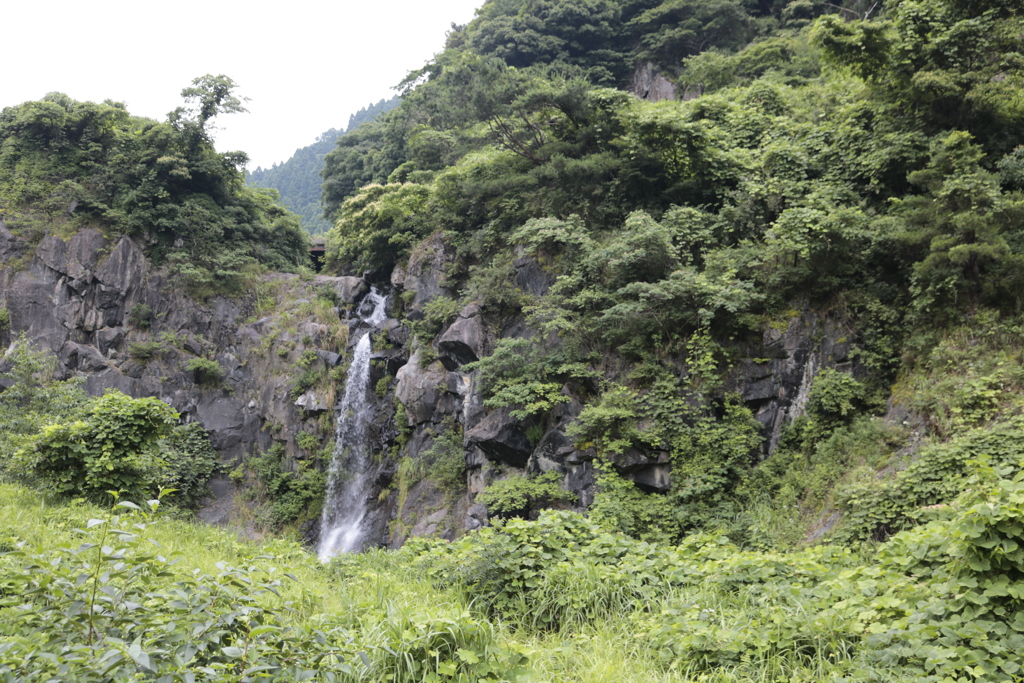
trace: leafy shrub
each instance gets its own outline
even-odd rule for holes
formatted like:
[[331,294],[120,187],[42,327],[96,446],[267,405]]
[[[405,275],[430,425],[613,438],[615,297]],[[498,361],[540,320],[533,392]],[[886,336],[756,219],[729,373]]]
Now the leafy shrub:
[[521,419],[550,410],[557,405],[571,401],[570,397],[562,395],[562,387],[568,380],[591,378],[596,374],[582,363],[571,360],[562,352],[547,352],[535,340],[503,338],[497,344],[492,355],[464,366],[465,372],[480,370],[487,397],[485,404],[490,407],[513,407],[512,416]]
[[837,489],[841,490],[858,476],[879,471],[891,464],[895,452],[905,444],[907,436],[906,430],[879,418],[862,415],[830,432],[823,432],[810,424],[811,420],[805,416],[799,418],[784,432],[774,453],[757,467],[741,485],[739,493],[749,507],[749,520],[744,531],[730,530],[730,536],[738,540],[742,532],[750,544],[763,548],[793,545],[802,541],[822,512],[837,505]]
[[306,349],[295,363],[302,371],[294,382],[290,393],[293,398],[297,398],[310,389],[316,386],[328,373],[315,350]]
[[132,358],[139,361],[148,362],[164,352],[165,346],[161,343],[157,341],[146,341],[142,342],[137,342],[129,344],[128,351],[128,355]]
[[459,300],[441,296],[432,298],[424,305],[423,319],[411,323],[412,332],[424,340],[430,340],[444,329],[458,314],[464,305]]
[[10,326],[10,314],[7,308],[0,308],[0,332],[9,330]]
[[199,507],[201,503],[209,494],[208,482],[219,465],[218,457],[210,442],[209,435],[200,423],[190,423],[174,427],[167,436],[159,441],[159,456],[166,468],[161,483],[161,487],[175,490],[170,496],[170,502],[183,507],[193,509]]
[[923,447],[915,460],[894,476],[886,480],[857,482],[838,491],[840,508],[845,512],[844,522],[836,537],[841,541],[882,540],[895,533],[919,523],[925,516],[922,508],[950,503],[966,488],[973,469],[972,464],[981,461],[1012,473],[1024,466],[1024,423],[1019,418],[987,429],[971,431],[947,443],[937,443]]
[[477,501],[487,506],[489,515],[497,517],[525,517],[532,510],[558,503],[575,503],[576,495],[561,488],[561,477],[555,472],[548,472],[533,477],[513,476],[495,482],[487,486],[477,497]]
[[162,331],[157,336],[158,340],[167,347],[182,349],[187,339],[187,335],[172,331]]
[[670,500],[665,496],[645,494],[631,481],[615,473],[608,465],[601,464],[596,467],[599,491],[588,511],[590,518],[604,530],[620,532],[645,541],[670,543],[682,536],[683,528],[678,520]]
[[979,310],[962,325],[946,329],[937,340],[911,339],[926,347],[927,353],[915,354],[912,370],[904,375],[893,391],[894,397],[921,415],[940,436],[947,437],[963,430],[984,425],[1004,415],[1013,415],[1024,403],[1020,398],[1024,387],[1024,367],[1020,354],[1023,326],[1020,317],[1004,317],[992,310]]
[[128,317],[129,322],[140,329],[148,329],[152,322],[153,314],[151,309],[146,303],[137,303],[129,310]]
[[807,403],[807,411],[813,417],[830,422],[846,422],[853,416],[854,412],[862,407],[864,396],[864,386],[848,374],[827,367],[819,373],[812,384]]
[[[705,413],[687,400],[675,379],[659,378],[644,392],[617,385],[610,386],[599,400],[587,406],[569,430],[581,448],[595,448],[600,459],[598,467],[600,487],[591,509],[594,518],[607,527],[644,539],[668,542],[678,538],[687,530],[712,527],[735,515],[741,503],[735,493],[736,487],[749,473],[762,440],[759,426],[737,396],[728,396],[721,408],[721,417]],[[672,466],[670,489],[665,496],[646,496],[633,483],[616,474],[614,464],[620,456],[632,451],[649,455],[659,453],[668,455]]]
[[[638,589],[651,575],[650,571],[633,582],[625,576],[614,577],[596,593],[591,593],[581,586],[567,594],[551,595],[555,599],[542,605],[533,600],[543,589],[555,566],[570,563],[581,569],[577,563],[592,560],[600,564],[615,565],[635,542],[603,535],[595,525],[578,515],[545,510],[535,523],[512,519],[498,528],[486,528],[452,543],[442,545],[424,542],[410,546],[412,550],[423,554],[422,559],[433,576],[443,583],[472,587],[476,599],[489,612],[513,618],[521,618],[545,628],[557,627],[564,619],[580,619],[580,611],[585,614],[584,620],[606,614],[602,608],[607,597],[621,589],[620,578]],[[533,605],[529,610],[519,611],[527,604]]]
[[320,471],[308,460],[296,461],[294,471],[286,466],[284,445],[276,442],[270,449],[247,463],[265,489],[269,502],[263,521],[271,528],[278,529],[288,524],[319,516],[326,489],[326,474]]
[[389,390],[390,390],[392,382],[392,376],[385,374],[377,381],[374,387],[374,391],[377,396],[382,399],[386,397]]
[[456,496],[466,490],[465,458],[462,433],[460,428],[453,424],[448,424],[442,433],[436,437],[430,447],[420,454],[420,459],[427,464],[427,476],[438,485],[440,489],[452,496]]
[[296,434],[295,440],[297,445],[304,450],[311,452],[315,451],[320,446],[320,438],[315,434],[303,431]]
[[124,493],[126,497],[141,499],[152,494],[163,479],[163,464],[156,456],[158,439],[168,433],[178,416],[167,404],[155,398],[134,399],[116,391],[110,391],[89,404],[82,421],[45,426],[17,456],[29,472],[48,489],[62,495],[81,495],[96,501],[108,500],[111,491]]
[[429,187],[412,183],[398,183],[385,185],[372,184],[364,186],[353,196],[344,202],[338,211],[336,225],[327,235],[325,258],[327,268],[337,267],[341,264],[349,265],[357,270],[390,268],[399,256],[429,231],[423,217],[425,206],[431,194]]
[[35,349],[24,335],[20,335],[5,353],[4,360],[10,363],[10,369],[0,376],[7,388],[0,393],[0,476],[22,479],[31,474],[12,457],[33,436],[45,425],[77,420],[82,416],[90,399],[81,389],[82,380],[78,378],[54,382],[53,373],[57,360],[55,356]]
[[225,374],[223,368],[215,361],[203,358],[197,357],[189,360],[185,365],[185,369],[194,373],[194,377],[197,384],[208,386],[217,386],[223,381]]

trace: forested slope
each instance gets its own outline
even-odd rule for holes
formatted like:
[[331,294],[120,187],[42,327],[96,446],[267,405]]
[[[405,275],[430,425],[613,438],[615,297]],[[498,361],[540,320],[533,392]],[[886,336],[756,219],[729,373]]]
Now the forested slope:
[[[328,237],[328,266],[420,288],[405,301],[425,369],[438,353],[449,371],[465,362],[451,355],[478,309],[488,332],[478,333],[481,357],[458,371],[478,373],[486,407],[531,438],[533,459],[518,461],[491,443],[499,478],[556,469],[571,489],[574,467],[541,451],[555,438],[571,460],[593,456],[599,490],[589,512],[613,526],[647,538],[678,539],[690,529],[722,525],[755,543],[793,542],[818,523],[833,528],[818,512],[844,507],[848,536],[881,538],[913,521],[909,507],[944,501],[959,485],[947,481],[904,504],[893,489],[867,506],[857,478],[902,468],[925,440],[942,440],[1015,414],[1020,407],[1019,325],[1024,266],[1021,124],[1021,3],[949,0],[858,3],[691,1],[525,3],[487,2],[473,22],[450,33],[445,51],[409,78],[401,107],[343,139],[325,161],[324,202],[336,222]],[[772,383],[778,340],[801,315],[832,324],[824,366],[803,360],[799,390]],[[625,91],[633,67],[650,61],[689,99],[649,103]],[[482,499],[497,502],[551,501],[535,483],[533,499],[500,480]],[[441,284],[423,307],[424,264],[432,260]],[[459,417],[467,446],[490,443],[473,420]],[[785,419],[761,411],[790,391]],[[658,473],[638,490],[640,466]],[[963,460],[939,478],[964,474]]]
[[[0,477],[0,541],[0,674],[13,680],[544,681],[922,681],[1018,681],[1024,637],[1024,343],[1024,149],[1021,145],[1024,3],[984,0],[794,1],[688,0],[495,0],[450,34],[444,51],[408,79],[401,106],[339,140],[325,160],[323,198],[334,223],[327,237],[329,275],[255,276],[268,265],[298,263],[304,246],[295,219],[243,183],[237,156],[215,155],[203,132],[210,115],[239,107],[224,80],[201,80],[186,94],[196,106],[161,124],[130,118],[120,106],[74,103],[55,95],[0,115],[1,277],[35,281],[15,311],[51,310],[66,382],[19,341],[0,367]],[[378,526],[360,553],[320,564],[296,544],[277,539],[259,547],[186,520],[213,463],[201,433],[171,434],[172,411],[160,401],[111,394],[89,400],[76,386],[100,373],[136,388],[175,383],[174,401],[209,419],[214,437],[234,439],[231,481],[274,532],[314,532],[334,443],[334,404],[351,352],[350,335],[371,335],[373,482],[365,497]],[[203,289],[236,293],[201,309],[164,282],[165,267]],[[372,323],[351,315],[372,284],[390,295],[386,318]],[[678,96],[650,102],[636,85],[657,70]],[[25,330],[29,316],[0,310],[0,339]],[[167,483],[185,489],[159,505],[142,503]],[[143,264],[136,241],[158,265]]]
[[85,227],[96,227],[109,236],[130,235],[146,245],[147,254],[158,264],[167,264],[195,288],[210,291],[238,288],[247,275],[268,269],[291,270],[307,261],[307,238],[295,217],[275,203],[271,195],[245,187],[243,170],[247,157],[243,152],[216,153],[208,130],[216,115],[244,110],[229,77],[206,75],[181,92],[186,104],[170,113],[165,123],[132,116],[120,102],[78,102],[60,93],[51,93],[41,100],[6,108],[0,114],[0,218],[15,235],[36,244],[48,232],[68,236]]
[[392,109],[400,103],[397,96],[387,100],[381,100],[364,108],[350,116],[347,127],[343,130],[332,129],[321,134],[313,144],[297,149],[289,159],[268,169],[258,168],[247,175],[247,182],[254,186],[275,189],[280,193],[280,199],[284,206],[299,216],[304,228],[312,235],[318,235],[326,232],[331,225],[323,216],[323,211],[320,201],[322,180],[320,175],[324,156],[333,149],[338,138],[354,131],[362,124],[370,122],[379,115]]

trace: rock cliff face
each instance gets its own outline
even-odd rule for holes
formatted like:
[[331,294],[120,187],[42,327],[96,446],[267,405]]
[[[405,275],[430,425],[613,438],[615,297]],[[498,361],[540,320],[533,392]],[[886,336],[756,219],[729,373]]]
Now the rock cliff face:
[[[82,376],[91,395],[114,388],[134,396],[158,396],[174,407],[187,420],[203,423],[228,468],[278,443],[284,446],[288,468],[315,455],[299,435],[321,434],[318,449],[330,449],[337,389],[349,360],[348,330],[362,324],[351,312],[370,288],[362,278],[270,275],[256,292],[199,303],[148,262],[131,238],[111,242],[91,229],[64,241],[50,235],[33,248],[15,238],[0,222],[0,306],[9,311],[10,329],[0,331],[4,345],[20,332],[58,356],[60,377]],[[446,247],[437,235],[421,244],[408,264],[391,275],[390,309],[403,310],[402,319],[391,317],[375,331],[371,384],[377,388],[377,417],[372,428],[372,449],[383,461],[370,495],[370,544],[399,545],[411,535],[454,536],[487,523],[487,510],[474,499],[493,480],[518,473],[556,472],[584,509],[595,495],[594,452],[577,448],[566,429],[584,407],[571,386],[562,387],[567,398],[542,425],[513,418],[507,409],[488,410],[484,405],[478,373],[465,366],[488,355],[502,336],[529,337],[521,321],[499,320],[478,304],[467,305],[432,339],[413,339],[407,321],[422,320],[428,301],[452,294],[445,281]],[[850,331],[836,320],[804,310],[765,330],[761,343],[752,345],[728,377],[726,387],[739,393],[765,428],[765,457],[775,449],[783,425],[801,413],[812,378],[826,366],[852,372]],[[671,466],[665,453],[624,452],[611,464],[645,491],[666,491],[671,483]],[[461,455],[467,470],[465,492],[455,496],[422,473],[438,458],[444,435],[454,429],[461,435]],[[516,260],[513,286],[535,295],[545,293],[552,279],[538,263],[525,255]],[[215,497],[202,515],[213,523],[225,523],[238,513],[234,485],[222,478],[214,482]],[[216,361],[224,375],[219,382],[204,381],[188,364],[195,357]],[[321,378],[302,385],[297,375]],[[406,476],[418,467],[421,477]]]
[[[580,509],[588,508],[595,494],[594,452],[577,448],[566,430],[584,407],[569,384],[561,390],[569,400],[555,409],[542,432],[539,424],[513,418],[508,409],[485,409],[478,373],[466,371],[465,365],[489,354],[500,337],[530,337],[521,321],[498,320],[477,304],[470,304],[432,340],[426,340],[398,372],[395,396],[403,406],[410,435],[401,455],[414,458],[431,444],[435,435],[454,423],[462,430],[468,493],[453,504],[437,491],[425,492],[430,482],[421,482],[396,512],[413,534],[438,534],[446,537],[486,524],[486,509],[473,503],[476,496],[493,480],[516,474],[558,473],[564,488],[574,493]],[[726,377],[726,390],[737,392],[763,426],[765,438],[763,456],[768,457],[777,446],[783,426],[802,413],[813,377],[827,366],[851,373],[856,371],[849,357],[853,333],[838,320],[808,310],[794,311],[789,318],[765,328],[761,341],[741,350],[745,357]],[[397,296],[403,291],[411,304],[410,318],[420,317],[425,302],[448,293],[443,277],[444,245],[434,236],[411,258],[408,272],[400,269],[392,280]],[[666,492],[671,484],[671,467],[667,453],[648,453],[632,450],[617,457],[611,463],[620,474],[634,481],[639,488],[651,492]],[[543,295],[551,285],[551,276],[533,259],[522,255],[515,262],[514,286],[533,295]],[[405,539],[401,534],[391,539],[394,545]]]
[[[114,244],[95,230],[86,230],[65,241],[49,235],[33,249],[16,238],[0,222],[0,307],[8,311],[10,327],[1,332],[5,346],[22,332],[37,345],[58,355],[58,378],[83,377],[85,390],[94,396],[113,388],[133,396],[157,396],[179,411],[185,421],[198,421],[207,429],[227,468],[279,441],[292,461],[309,456],[295,439],[332,406],[313,391],[295,399],[292,392],[297,362],[307,350],[317,351],[316,362],[328,368],[344,362],[343,354],[327,351],[335,341],[327,339],[330,328],[298,310],[318,291],[329,291],[338,303],[338,318],[369,289],[363,279],[318,277],[305,283],[292,275],[274,275],[263,283],[270,310],[259,318],[257,297],[217,298],[203,305],[188,296],[164,273],[152,267],[136,244],[125,236]],[[204,514],[212,522],[226,522],[234,487],[222,479],[212,486],[220,498]],[[202,382],[188,362],[196,357],[215,361],[224,375],[219,382]]]

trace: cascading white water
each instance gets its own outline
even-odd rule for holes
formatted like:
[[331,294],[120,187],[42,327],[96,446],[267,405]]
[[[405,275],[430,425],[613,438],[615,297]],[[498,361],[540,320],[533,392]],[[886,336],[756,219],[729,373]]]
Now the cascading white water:
[[[318,552],[321,561],[327,561],[336,554],[360,551],[362,542],[362,523],[367,513],[367,492],[371,483],[371,464],[367,445],[368,427],[372,419],[372,406],[367,398],[370,379],[371,331],[367,331],[355,346],[353,358],[347,374],[345,392],[338,409],[335,448],[330,466],[321,523],[320,542]],[[375,329],[386,319],[386,298],[372,288],[360,305],[358,313],[362,321]]]

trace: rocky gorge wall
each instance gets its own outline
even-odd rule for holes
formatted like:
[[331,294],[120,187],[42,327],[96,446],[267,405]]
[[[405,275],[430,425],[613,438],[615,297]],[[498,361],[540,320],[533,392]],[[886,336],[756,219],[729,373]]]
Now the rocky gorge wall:
[[[0,224],[0,307],[8,311],[9,325],[0,338],[5,347],[20,333],[58,356],[58,377],[82,376],[87,393],[97,395],[112,387],[133,396],[156,396],[207,429],[227,471],[278,444],[285,450],[285,468],[298,469],[303,461],[323,464],[332,446],[335,405],[350,355],[349,330],[363,324],[352,312],[371,284],[359,277],[268,275],[256,291],[197,303],[163,270],[152,267],[137,244],[125,236],[114,242],[90,229],[65,240],[50,235],[31,248]],[[429,302],[454,295],[444,273],[453,257],[437,235],[418,246],[410,260],[377,285],[389,291],[388,318],[375,333],[371,382],[377,415],[371,426],[371,448],[382,464],[368,496],[367,545],[399,545],[412,535],[452,537],[487,523],[487,509],[475,499],[488,483],[516,474],[554,472],[584,510],[595,495],[594,452],[576,448],[566,429],[584,406],[569,384],[562,389],[568,398],[541,424],[512,418],[508,409],[486,409],[477,372],[464,366],[490,354],[499,338],[532,336],[521,319],[502,319],[471,301],[433,339],[412,339],[410,324],[423,319]],[[833,318],[803,309],[783,323],[766,327],[760,343],[750,344],[726,380],[727,388],[739,394],[765,429],[765,457],[775,448],[783,425],[802,411],[812,377],[827,366],[853,373],[850,330]],[[459,432],[466,473],[465,489],[454,494],[415,466],[453,429]],[[667,454],[632,451],[615,458],[613,467],[646,491],[667,491],[672,476]],[[200,515],[210,523],[233,524],[254,533],[237,490],[252,482],[231,482],[224,473],[211,483],[215,495]],[[528,255],[515,260],[512,286],[534,295],[546,293],[552,278]],[[195,358],[217,362],[224,377],[212,383],[189,365]],[[305,527],[311,542],[320,533],[314,520]],[[299,376],[316,378],[303,384]]]

